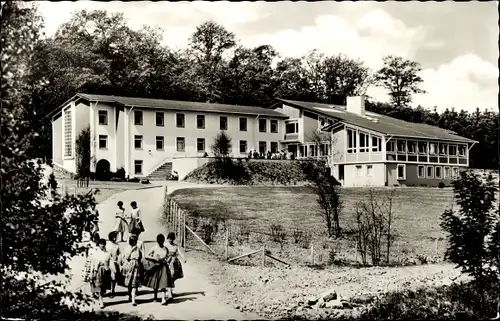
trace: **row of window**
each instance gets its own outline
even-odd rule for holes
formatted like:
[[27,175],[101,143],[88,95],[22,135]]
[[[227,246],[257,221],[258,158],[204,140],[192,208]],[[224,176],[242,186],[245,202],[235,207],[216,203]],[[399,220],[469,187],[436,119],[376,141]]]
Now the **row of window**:
[[[176,150],[179,152],[185,152],[185,137],[176,137]],[[206,142],[205,138],[197,138],[196,143],[198,152],[206,152]],[[143,135],[134,135],[134,149],[143,149]],[[107,149],[108,145],[108,135],[99,135],[99,149]],[[246,140],[239,140],[239,153],[248,153],[248,144]],[[156,150],[164,150],[164,136],[156,136]],[[265,141],[259,141],[258,145],[260,153],[266,153],[268,149],[268,143]],[[273,154],[278,152],[278,142],[270,142],[270,150]]]
[[[98,115],[100,125],[108,125],[108,111],[104,110],[99,110]],[[177,113],[176,116],[176,128],[185,128],[185,114]],[[134,125],[143,125],[143,111],[134,111]],[[219,116],[219,126],[220,130],[228,130],[228,116]],[[155,120],[156,126],[164,126],[164,112],[155,112]],[[196,118],[197,129],[205,129],[205,115],[197,115]],[[247,131],[247,125],[248,119],[244,117],[239,117],[239,127],[240,131]],[[267,132],[267,119],[259,119],[259,132]],[[270,133],[278,133],[278,120],[270,120]]]
[[71,108],[67,108],[64,112],[64,156],[67,157],[71,157],[72,155],[72,144],[73,140],[72,133],[72,117]]
[[[441,179],[455,178],[459,176],[459,169],[456,167],[423,165],[419,165],[417,169],[417,178]],[[373,165],[357,165],[355,174],[357,178],[363,176],[371,177],[373,172]],[[397,164],[397,180],[406,180],[406,164]],[[363,166],[366,169],[363,173]]]
[[392,152],[414,154],[421,154],[425,155],[429,153],[430,155],[455,156],[466,156],[466,145],[462,145],[442,143],[426,142],[421,142],[401,140],[387,142],[387,152]]
[[[348,153],[353,153],[360,152],[358,153],[377,152],[382,152],[382,140],[380,136],[373,135],[369,133],[354,129],[347,128],[347,139],[348,143],[347,150]],[[359,138],[359,147],[358,144],[358,136]]]

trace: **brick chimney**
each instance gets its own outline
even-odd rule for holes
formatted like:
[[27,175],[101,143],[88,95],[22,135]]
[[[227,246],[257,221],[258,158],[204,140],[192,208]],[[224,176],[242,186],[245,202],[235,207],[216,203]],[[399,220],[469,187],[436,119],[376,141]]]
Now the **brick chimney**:
[[365,97],[363,96],[356,96],[352,97],[347,97],[347,104],[346,108],[347,112],[356,114],[361,116],[365,116]]

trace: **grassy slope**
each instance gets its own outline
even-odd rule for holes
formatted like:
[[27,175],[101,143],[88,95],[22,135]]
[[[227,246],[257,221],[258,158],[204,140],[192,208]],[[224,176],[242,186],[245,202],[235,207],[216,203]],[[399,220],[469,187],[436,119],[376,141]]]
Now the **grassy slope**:
[[[286,230],[291,231],[296,228],[312,232],[317,240],[324,236],[325,225],[318,213],[316,197],[308,187],[255,187],[227,187],[215,189],[193,189],[176,191],[172,195],[181,207],[191,212],[197,212],[200,216],[219,217],[235,220],[234,224],[240,224],[245,220],[253,230],[269,233],[271,224],[282,224]],[[430,257],[436,255],[442,257],[446,243],[444,239],[444,234],[439,225],[440,216],[446,208],[450,207],[453,201],[452,191],[448,189],[408,188],[396,189],[394,204],[395,217],[393,227],[397,235],[397,246],[398,255],[410,257],[421,255]],[[341,220],[341,227],[348,229],[355,226],[353,207],[355,203],[365,197],[367,190],[359,188],[344,188],[342,192],[342,197],[345,203],[345,207]],[[356,255],[353,240],[346,239],[336,243],[336,251],[349,253],[351,259]],[[389,190],[384,188],[376,189],[377,194],[382,197]]]

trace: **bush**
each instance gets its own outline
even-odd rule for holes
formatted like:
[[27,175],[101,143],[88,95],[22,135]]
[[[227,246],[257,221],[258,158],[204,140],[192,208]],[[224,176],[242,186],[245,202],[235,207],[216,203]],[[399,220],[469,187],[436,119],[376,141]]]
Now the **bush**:
[[[482,307],[480,295],[472,284],[468,283],[461,283],[433,288],[424,288],[413,291],[409,290],[404,291],[392,292],[384,295],[379,299],[373,298],[368,302],[361,302],[365,304],[370,303],[369,307],[362,312],[358,320],[370,320],[374,319],[393,320],[423,320],[434,319],[455,320],[459,319],[468,320],[479,320],[484,318],[484,316],[494,316],[496,312],[496,295],[495,291],[488,291],[485,296],[486,305]],[[359,299],[353,298],[352,302],[357,303]]]
[[442,188],[446,187],[445,183],[443,182],[439,182],[438,187],[442,189]]
[[122,167],[120,168],[116,171],[116,175],[115,175],[116,177],[122,179],[120,180],[125,180],[126,176],[126,172],[124,168]]

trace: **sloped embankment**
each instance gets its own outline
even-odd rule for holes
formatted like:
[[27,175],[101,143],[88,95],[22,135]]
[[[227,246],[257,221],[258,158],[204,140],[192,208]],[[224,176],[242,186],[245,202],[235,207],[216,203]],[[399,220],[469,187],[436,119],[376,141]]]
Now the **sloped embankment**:
[[303,164],[301,161],[287,160],[237,160],[239,161],[218,162],[214,161],[203,165],[187,175],[184,180],[191,182],[215,184],[248,185],[300,185],[307,182],[307,176],[303,168]]

